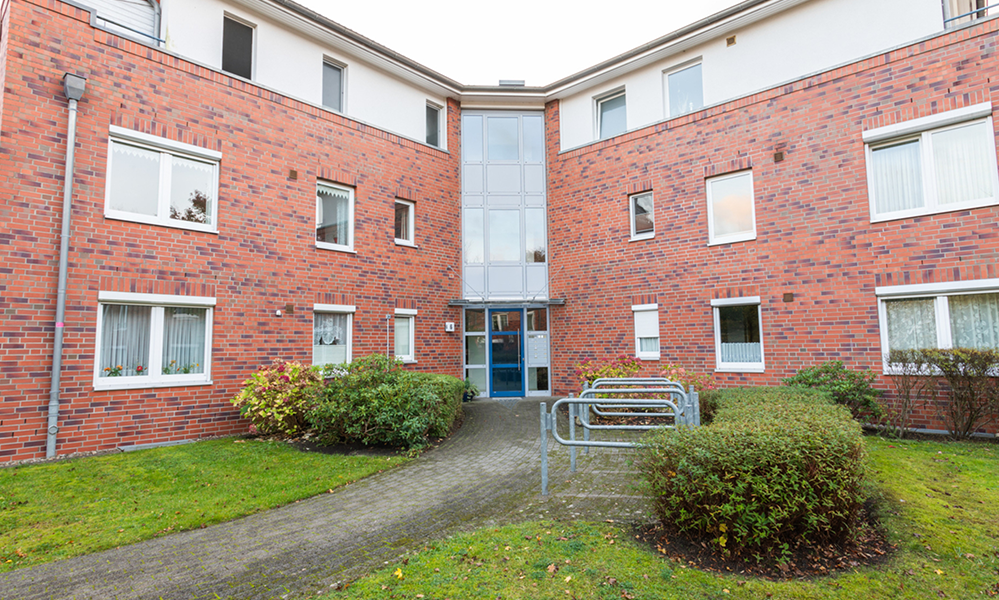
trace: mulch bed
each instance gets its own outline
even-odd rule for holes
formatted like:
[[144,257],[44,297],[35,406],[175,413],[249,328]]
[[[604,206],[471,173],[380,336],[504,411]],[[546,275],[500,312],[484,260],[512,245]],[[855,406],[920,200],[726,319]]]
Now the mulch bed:
[[730,559],[717,555],[708,543],[668,530],[659,524],[637,526],[634,532],[636,539],[661,555],[686,565],[709,572],[743,575],[774,580],[810,579],[829,575],[863,566],[870,566],[886,563],[896,548],[887,541],[884,530],[872,515],[868,506],[860,517],[864,525],[858,539],[850,544],[800,548],[787,564],[778,564],[769,557],[764,557],[764,562],[756,562],[755,558],[743,559]]

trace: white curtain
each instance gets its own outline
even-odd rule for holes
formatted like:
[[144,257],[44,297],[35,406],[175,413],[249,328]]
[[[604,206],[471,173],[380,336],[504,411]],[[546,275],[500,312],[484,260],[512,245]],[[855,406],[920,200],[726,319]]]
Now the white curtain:
[[932,146],[936,179],[938,203],[942,205],[993,197],[995,193],[993,180],[994,176],[993,165],[994,157],[986,136],[990,134],[986,122],[979,122],[967,126],[946,130],[932,134]]
[[147,306],[103,305],[100,364],[99,362],[100,377],[127,376],[139,376],[148,374],[149,364],[149,352],[152,308]]
[[317,193],[318,213],[317,241],[341,245],[350,245],[349,234],[349,193],[344,190],[319,185]]
[[400,357],[406,357],[408,358],[412,356],[411,333],[412,318],[408,317],[395,317],[395,354]]
[[762,362],[762,348],[760,343],[726,343],[724,341],[721,345],[721,363],[758,363]]
[[873,183],[877,215],[881,214],[924,207],[920,155],[920,140],[916,140],[909,142],[871,150]]
[[315,313],[314,318],[314,342],[313,363],[318,365],[327,364],[341,364],[347,362],[348,334],[348,314]]
[[640,353],[658,353],[660,350],[658,337],[643,338],[639,338]]
[[193,373],[204,373],[205,341],[207,308],[168,307],[164,309],[163,374]]
[[952,338],[954,347],[972,348],[999,348],[999,294],[976,294],[972,295],[952,296],[948,298]]
[[887,315],[889,348],[895,350],[904,350],[930,348],[938,348],[936,332],[935,301],[932,297],[925,299],[901,300],[886,301],[885,306]]

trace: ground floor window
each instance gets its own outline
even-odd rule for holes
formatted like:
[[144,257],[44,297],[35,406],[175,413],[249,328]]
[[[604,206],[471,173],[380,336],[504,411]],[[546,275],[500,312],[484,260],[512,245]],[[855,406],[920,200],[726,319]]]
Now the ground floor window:
[[722,371],[747,372],[762,372],[765,366],[763,350],[761,320],[761,307],[759,297],[745,297],[712,300],[716,354],[716,369]]
[[999,280],[979,280],[980,281],[882,287],[875,290],[879,298],[879,315],[883,351],[934,348],[999,348]]
[[356,308],[352,306],[326,305],[315,305],[314,310],[313,339],[313,365],[341,364],[350,362],[352,353],[352,317]]
[[660,356],[658,304],[632,305],[634,324],[636,355],[639,359],[648,360],[658,360]]
[[395,309],[394,332],[394,344],[396,357],[404,362],[415,362],[415,317],[418,311],[407,309]]
[[128,293],[100,293],[97,332],[97,343],[94,379],[95,387],[103,389],[173,385],[207,382],[209,378],[211,327],[214,298],[179,297]]

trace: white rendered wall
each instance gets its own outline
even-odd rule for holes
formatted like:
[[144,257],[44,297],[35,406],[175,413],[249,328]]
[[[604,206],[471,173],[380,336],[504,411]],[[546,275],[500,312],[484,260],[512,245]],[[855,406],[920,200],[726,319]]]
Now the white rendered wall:
[[[163,0],[163,32],[168,50],[215,68],[221,68],[223,17],[228,15],[255,26],[254,38],[253,81],[282,93],[318,105],[322,105],[322,66],[325,57],[344,66],[344,113],[350,117],[421,142],[426,139],[426,106],[428,101],[440,106],[445,106],[445,99],[363,63],[357,58],[325,46],[317,41],[254,13],[241,6],[216,0]],[[447,136],[441,136],[442,145]]]
[[[596,140],[594,98],[616,88],[625,87],[628,130],[639,128],[666,119],[663,72],[697,58],[701,59],[705,106],[742,96],[936,33],[944,30],[940,0],[811,0],[761,21],[725,34],[650,65],[563,98],[560,107],[561,147],[564,151]],[[737,35],[737,45],[728,47],[724,38]]]

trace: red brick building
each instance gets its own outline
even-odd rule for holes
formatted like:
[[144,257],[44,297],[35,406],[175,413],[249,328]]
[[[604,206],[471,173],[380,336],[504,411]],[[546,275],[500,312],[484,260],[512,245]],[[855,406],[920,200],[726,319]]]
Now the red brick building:
[[[873,43],[879,52],[828,55],[796,66],[794,79],[779,71],[724,91],[712,91],[713,45],[744,48],[751,59],[757,33],[785,29],[844,0],[815,0],[813,15],[790,0],[751,0],[594,68],[542,88],[463,86],[290,2],[263,0],[244,12],[218,3],[219,57],[182,26],[188,4],[151,3],[149,33],[103,0],[92,10],[56,0],[9,0],[0,10],[0,218],[0,461],[79,451],[178,441],[246,429],[229,400],[252,371],[276,358],[334,363],[374,352],[394,352],[412,368],[470,377],[489,395],[565,394],[575,390],[575,364],[621,353],[638,355],[651,373],[670,361],[712,375],[725,385],[772,384],[806,366],[833,359],[882,373],[882,355],[891,344],[990,345],[999,316],[985,316],[999,301],[995,127],[991,114],[999,25],[985,15],[946,23],[927,9],[926,30],[900,28]],[[86,77],[86,90],[78,103],[58,428],[48,431],[69,110],[62,82],[66,73]],[[313,87],[281,79],[286,62],[267,55],[265,43],[291,30],[317,47]],[[635,100],[649,64],[668,91],[654,110]],[[385,106],[371,108],[370,89],[385,94]],[[919,426],[937,428],[933,415],[920,414]],[[242,43],[254,51],[238,62]]]

